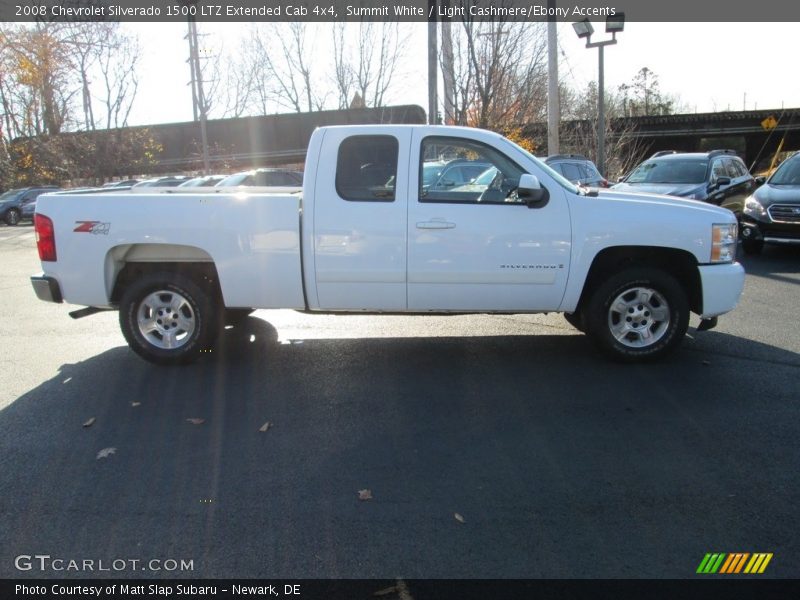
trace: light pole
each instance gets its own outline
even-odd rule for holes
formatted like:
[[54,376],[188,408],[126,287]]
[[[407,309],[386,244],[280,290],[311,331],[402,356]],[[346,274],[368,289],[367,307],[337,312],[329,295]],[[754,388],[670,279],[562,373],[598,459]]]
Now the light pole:
[[438,46],[437,35],[436,2],[429,0],[428,3],[429,8],[428,33],[428,124],[435,125],[438,121],[437,117],[438,107],[437,91],[438,83]]
[[606,21],[606,33],[612,33],[612,39],[596,42],[591,42],[591,37],[594,32],[593,27],[588,19],[573,23],[573,27],[579,38],[586,38],[586,48],[598,48],[599,55],[598,96],[598,138],[597,167],[602,175],[606,176],[605,163],[605,126],[604,87],[604,46],[616,44],[616,33],[624,31],[624,13],[618,13],[613,16],[609,16]]

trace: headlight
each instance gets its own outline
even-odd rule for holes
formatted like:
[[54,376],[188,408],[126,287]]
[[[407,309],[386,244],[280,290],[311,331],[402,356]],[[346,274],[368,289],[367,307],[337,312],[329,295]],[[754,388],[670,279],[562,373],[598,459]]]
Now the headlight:
[[763,218],[767,217],[767,212],[764,208],[761,203],[752,196],[749,196],[745,201],[743,212],[748,215],[754,217],[759,218]]
[[737,243],[737,223],[729,223],[725,224],[712,224],[711,263],[720,263],[733,262],[735,258],[736,247]]

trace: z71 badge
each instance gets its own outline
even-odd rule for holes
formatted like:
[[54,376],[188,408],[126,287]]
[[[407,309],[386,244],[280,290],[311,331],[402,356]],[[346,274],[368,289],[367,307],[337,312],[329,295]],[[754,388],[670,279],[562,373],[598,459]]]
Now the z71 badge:
[[76,221],[76,225],[77,225],[73,231],[80,233],[91,233],[97,235],[101,234],[104,235],[108,235],[111,223],[105,223],[98,221]]

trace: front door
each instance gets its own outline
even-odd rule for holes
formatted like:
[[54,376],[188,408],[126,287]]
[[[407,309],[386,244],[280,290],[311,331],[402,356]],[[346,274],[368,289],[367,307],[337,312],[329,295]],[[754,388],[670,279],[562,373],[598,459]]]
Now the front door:
[[[414,311],[443,310],[470,312],[491,311],[540,311],[557,309],[561,303],[569,270],[571,235],[569,214],[564,189],[550,180],[548,187],[550,199],[544,207],[530,208],[518,198],[515,190],[521,174],[525,172],[518,157],[516,161],[492,146],[468,137],[426,136],[424,130],[415,129],[411,157],[412,170],[409,188],[408,249],[408,309]],[[446,164],[453,161],[488,165],[481,174],[468,183],[444,191],[421,184],[427,164]]]

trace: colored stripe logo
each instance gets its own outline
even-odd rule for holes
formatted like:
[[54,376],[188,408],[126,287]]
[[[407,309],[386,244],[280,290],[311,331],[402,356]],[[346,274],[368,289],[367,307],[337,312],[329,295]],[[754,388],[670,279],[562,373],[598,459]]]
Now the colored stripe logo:
[[766,569],[773,556],[773,553],[706,553],[695,573],[702,574],[762,574]]

